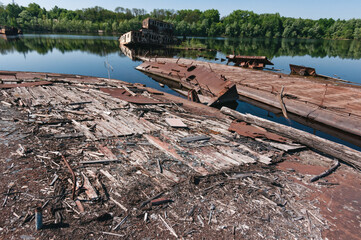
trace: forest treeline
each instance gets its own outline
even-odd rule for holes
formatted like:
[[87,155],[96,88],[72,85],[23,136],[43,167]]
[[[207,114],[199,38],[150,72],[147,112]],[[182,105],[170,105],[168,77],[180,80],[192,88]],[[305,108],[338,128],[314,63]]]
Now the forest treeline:
[[197,10],[183,10],[155,9],[149,13],[145,10],[136,8],[131,9],[119,7],[112,11],[97,6],[80,10],[67,10],[56,6],[49,11],[35,3],[31,3],[26,7],[15,4],[0,5],[0,25],[15,26],[25,31],[72,32],[97,32],[100,30],[111,33],[124,33],[131,30],[135,30],[141,28],[141,21],[147,17],[151,17],[174,24],[175,28],[175,34],[179,36],[195,36],[204,37],[208,36],[217,37],[223,36],[228,37],[255,37],[278,38],[299,38],[322,39],[361,39],[361,19],[340,20],[328,19],[322,18],[318,20],[283,17],[277,13],[273,14],[257,14],[251,11],[237,10],[228,15],[221,18],[218,10],[212,9],[203,11]]

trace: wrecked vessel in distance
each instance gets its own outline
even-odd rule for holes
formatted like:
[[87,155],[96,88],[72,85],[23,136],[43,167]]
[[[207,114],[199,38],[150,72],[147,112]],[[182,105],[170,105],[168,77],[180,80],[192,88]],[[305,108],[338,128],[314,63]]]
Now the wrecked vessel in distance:
[[179,43],[179,40],[173,35],[174,29],[173,25],[169,23],[158,20],[148,18],[142,21],[142,29],[135,31],[130,31],[122,35],[119,39],[120,45],[133,46],[140,46],[144,45],[159,46],[161,47],[169,45],[173,45]]
[[236,65],[234,66],[239,66],[247,68],[256,69],[262,69],[267,65],[274,65],[273,63],[268,60],[266,56],[248,56],[232,55],[228,55],[226,58],[228,59],[227,64],[227,65],[231,62],[232,62]]
[[0,24],[0,34],[9,35],[15,35],[22,34],[22,31],[19,29],[14,27],[2,26]]

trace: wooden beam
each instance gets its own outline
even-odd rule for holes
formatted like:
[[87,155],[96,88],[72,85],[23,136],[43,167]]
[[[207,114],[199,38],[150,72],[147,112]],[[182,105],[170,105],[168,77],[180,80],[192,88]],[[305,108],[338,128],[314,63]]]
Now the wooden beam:
[[309,147],[329,155],[338,159],[343,162],[348,164],[361,171],[361,152],[355,150],[341,144],[336,143],[319,137],[309,133],[287,126],[277,123],[249,114],[243,114],[231,109],[226,107],[222,107],[221,112],[225,114],[246,122],[252,124],[271,130]]

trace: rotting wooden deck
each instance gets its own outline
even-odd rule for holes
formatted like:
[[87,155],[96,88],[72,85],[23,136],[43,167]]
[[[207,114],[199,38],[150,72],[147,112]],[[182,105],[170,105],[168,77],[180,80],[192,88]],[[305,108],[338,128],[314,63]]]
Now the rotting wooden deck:
[[[327,80],[322,78],[306,77],[297,76],[258,70],[247,69],[233,66],[228,66],[224,64],[212,63],[187,59],[159,58],[151,58],[150,61],[167,62],[174,63],[178,61],[179,64],[190,65],[198,65],[206,67],[229,80],[237,84],[237,89],[240,96],[251,101],[255,101],[262,105],[262,104],[276,108],[280,110],[283,103],[288,114],[294,114],[297,122],[297,117],[302,117],[305,122],[309,121],[322,124],[320,131],[328,126],[331,134],[336,130],[336,135],[347,133],[352,136],[345,136],[346,140],[349,138],[352,143],[361,147],[360,135],[361,137],[361,86],[352,85],[333,79]],[[284,88],[281,100],[279,96],[282,88]],[[139,58],[146,61],[150,60]]]
[[[358,235],[359,224],[352,215],[361,213],[360,205],[353,204],[359,197],[360,173],[345,165],[317,185],[308,180],[331,166],[332,160],[313,151],[295,144],[290,139],[278,138],[283,142],[275,142],[259,135],[263,130],[257,126],[257,139],[236,134],[228,131],[232,120],[215,109],[148,88],[142,85],[123,82],[118,80],[62,74],[16,72],[0,72],[0,79],[7,79],[6,84],[19,84],[19,87],[4,88],[0,90],[0,139],[1,165],[0,188],[4,189],[2,214],[0,238],[18,238],[22,235],[56,239],[89,237],[102,238],[109,236],[128,238],[169,238],[181,236],[196,239],[228,239],[238,236],[253,238],[318,238],[331,235],[351,238]],[[32,212],[39,203],[43,207],[44,229],[33,233]],[[72,181],[60,155],[65,156],[77,178],[76,200],[71,198]],[[166,123],[168,118],[181,120],[188,128],[175,128]],[[105,88],[120,89],[126,96],[111,95],[101,90]],[[324,208],[322,204],[330,197],[343,194],[347,199],[338,198]],[[282,171],[267,164],[285,161]],[[300,164],[308,164],[306,171],[301,171]],[[287,167],[287,163],[299,167],[291,170]],[[138,104],[136,99],[140,94],[142,99]],[[320,205],[315,204],[316,200],[322,201]]]

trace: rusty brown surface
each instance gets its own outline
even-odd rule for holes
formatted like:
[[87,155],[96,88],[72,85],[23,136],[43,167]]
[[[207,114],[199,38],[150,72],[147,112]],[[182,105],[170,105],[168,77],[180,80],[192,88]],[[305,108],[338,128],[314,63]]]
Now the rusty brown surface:
[[[359,228],[361,224],[361,220],[360,216],[361,212],[361,206],[360,202],[361,197],[361,193],[360,189],[361,185],[361,181],[358,175],[360,175],[354,171],[349,169],[345,166],[342,166],[330,175],[318,181],[319,183],[306,184],[301,181],[294,179],[294,181],[298,181],[314,192],[305,198],[315,201],[320,209],[322,214],[329,223],[334,226],[339,226],[336,228],[331,228],[323,231],[322,236],[328,239],[359,239]],[[300,176],[312,176],[317,175],[328,169],[328,167],[317,162],[313,161],[306,163],[292,160],[283,162],[278,165],[278,168],[284,171],[295,171],[293,175]],[[311,215],[311,222],[317,221]]]
[[290,65],[291,74],[296,74],[302,76],[317,76],[315,68],[308,67],[296,65],[290,64],[289,67]]
[[[241,68],[220,64],[197,61],[186,59],[179,59],[178,64],[192,64],[206,67],[210,66],[215,73],[223,75],[228,80],[237,84],[237,90],[239,94],[246,97],[280,109],[279,101],[275,98],[284,86],[284,92],[283,101],[288,112],[325,125],[357,136],[361,136],[361,87],[334,80],[314,77],[304,77],[300,76]],[[162,58],[158,58],[159,62],[175,63],[178,59]]]
[[101,88],[100,90],[109,94],[113,97],[115,97],[125,101],[137,104],[157,104],[162,103],[158,101],[141,95],[132,96],[129,92],[124,89],[106,88]]
[[234,132],[235,132],[243,136],[254,138],[265,138],[279,142],[286,142],[289,140],[277,134],[269,132],[262,128],[253,126],[248,124],[244,122],[239,122],[235,121],[233,122],[232,122],[228,130]]
[[181,83],[182,87],[184,87],[190,90],[194,89],[198,93],[212,98],[209,104],[210,105],[223,102],[234,101],[238,98],[234,84],[229,81],[221,75],[214,72],[210,66],[206,67],[192,64],[188,64],[184,65],[176,63],[152,62],[147,61],[137,67],[137,69],[144,72],[149,73],[168,79]]
[[258,68],[262,68],[266,66],[264,65],[274,65],[273,63],[268,60],[266,56],[246,56],[234,55],[230,55],[226,57],[228,60],[227,66],[229,62],[234,62],[235,64],[235,66],[240,66],[248,68],[253,68],[257,69]]
[[37,82],[27,82],[16,84],[0,84],[0,89],[5,89],[19,87],[31,87],[44,85],[48,85],[52,84],[52,82],[46,81],[39,81]]

